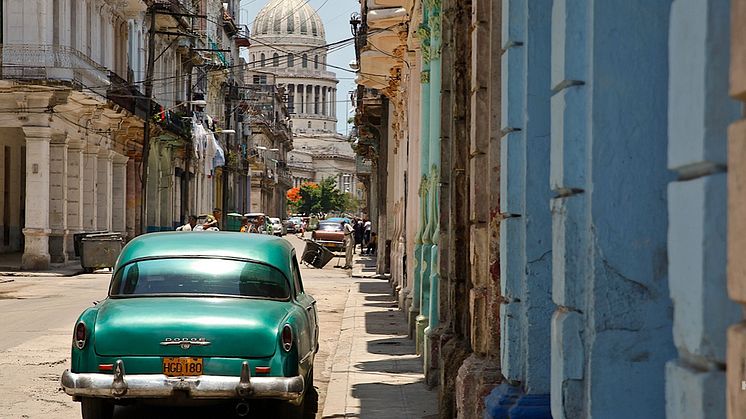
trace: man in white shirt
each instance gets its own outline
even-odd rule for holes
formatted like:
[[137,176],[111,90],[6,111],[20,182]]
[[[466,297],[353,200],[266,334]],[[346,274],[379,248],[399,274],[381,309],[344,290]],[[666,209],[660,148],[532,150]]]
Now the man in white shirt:
[[355,243],[353,235],[354,234],[354,230],[351,224],[343,220],[341,223],[344,233],[345,257],[345,265],[342,269],[352,269],[352,264],[353,250]]
[[197,217],[194,215],[189,215],[188,218],[188,223],[177,228],[176,230],[179,231],[194,231],[196,226],[197,226]]

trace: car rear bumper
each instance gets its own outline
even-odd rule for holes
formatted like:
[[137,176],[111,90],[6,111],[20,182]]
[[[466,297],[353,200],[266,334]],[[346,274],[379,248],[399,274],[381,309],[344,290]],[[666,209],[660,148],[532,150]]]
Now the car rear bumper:
[[65,370],[61,378],[61,385],[66,394],[76,397],[93,397],[123,399],[128,398],[169,398],[178,392],[185,393],[193,399],[266,398],[293,401],[298,400],[302,395],[305,385],[303,376],[285,377],[251,377],[247,361],[243,363],[240,377],[203,375],[192,377],[171,377],[161,374],[147,374],[125,375],[122,360],[117,361],[113,374],[89,373],[75,373]]
[[340,249],[344,249],[345,247],[344,243],[342,242],[326,240],[314,240],[320,245],[329,248]]

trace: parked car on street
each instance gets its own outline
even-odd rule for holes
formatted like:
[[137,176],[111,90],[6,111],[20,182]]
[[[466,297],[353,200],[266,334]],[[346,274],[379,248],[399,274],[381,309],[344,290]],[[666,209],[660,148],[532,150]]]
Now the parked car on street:
[[318,243],[330,249],[331,250],[340,251],[344,250],[344,232],[340,222],[322,221],[318,222],[318,228],[312,232],[311,238]]
[[286,228],[279,218],[271,217],[267,220],[269,220],[269,225],[271,229],[271,234],[275,235],[276,236],[283,236],[287,233]]
[[301,231],[302,223],[302,221],[300,217],[290,217],[285,223],[286,227],[286,231],[289,233],[297,233]]
[[81,403],[83,419],[111,419],[115,404],[156,402],[161,403],[181,403],[193,400],[232,402],[239,416],[245,416],[253,399],[272,399],[278,401],[282,417],[302,417],[306,395],[313,390],[313,365],[318,346],[318,323],[315,299],[304,292],[295,250],[289,242],[274,237],[227,232],[199,233],[168,232],[143,235],[132,240],[123,250],[114,270],[107,299],[81,313],[74,326],[71,367],[62,374],[61,384],[64,391]]

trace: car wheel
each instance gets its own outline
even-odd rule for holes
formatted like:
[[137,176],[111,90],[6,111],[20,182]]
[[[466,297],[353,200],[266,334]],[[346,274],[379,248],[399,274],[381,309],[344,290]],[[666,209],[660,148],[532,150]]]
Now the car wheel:
[[81,401],[81,411],[83,419],[111,419],[113,416],[114,404],[108,400],[98,398],[84,397]]

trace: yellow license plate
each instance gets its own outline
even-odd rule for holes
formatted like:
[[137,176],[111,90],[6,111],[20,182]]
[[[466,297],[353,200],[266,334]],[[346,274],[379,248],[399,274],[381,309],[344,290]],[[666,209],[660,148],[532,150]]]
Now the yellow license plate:
[[167,376],[197,376],[202,374],[203,370],[203,358],[187,357],[163,357],[163,373]]

